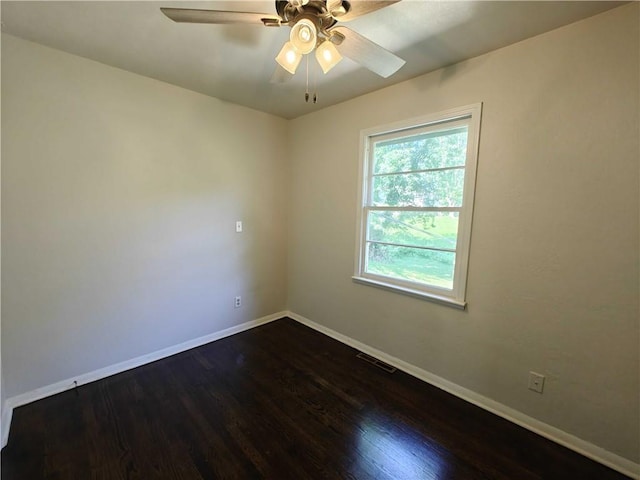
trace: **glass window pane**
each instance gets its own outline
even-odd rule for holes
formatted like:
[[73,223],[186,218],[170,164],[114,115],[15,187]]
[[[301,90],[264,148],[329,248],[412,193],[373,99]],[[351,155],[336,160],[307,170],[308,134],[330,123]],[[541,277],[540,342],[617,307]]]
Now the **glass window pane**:
[[374,174],[422,170],[460,166],[464,166],[466,161],[467,138],[468,128],[466,126],[438,132],[414,135],[374,143]]
[[367,243],[367,261],[366,272],[408,281],[426,284],[448,289],[453,289],[453,277],[455,262],[455,253],[425,250],[407,247],[401,247]]
[[461,169],[416,173],[375,176],[372,180],[372,201],[374,206],[405,206],[428,207],[462,207],[465,169]]
[[452,249],[456,249],[458,226],[458,212],[410,212],[388,211],[370,211],[368,220],[367,240],[416,246]]

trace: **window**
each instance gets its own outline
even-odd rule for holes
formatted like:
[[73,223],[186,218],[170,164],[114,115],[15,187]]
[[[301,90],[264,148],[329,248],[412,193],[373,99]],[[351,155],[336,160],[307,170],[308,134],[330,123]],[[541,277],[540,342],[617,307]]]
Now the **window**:
[[481,103],[362,132],[361,169],[362,185],[359,206],[359,229],[354,280],[428,298],[455,306],[464,308],[479,134]]

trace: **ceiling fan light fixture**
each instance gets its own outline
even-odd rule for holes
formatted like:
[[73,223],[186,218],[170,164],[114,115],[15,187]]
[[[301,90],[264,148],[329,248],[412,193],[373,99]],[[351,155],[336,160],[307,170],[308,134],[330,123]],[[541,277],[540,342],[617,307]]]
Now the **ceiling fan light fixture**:
[[302,58],[302,54],[298,52],[294,46],[291,42],[286,42],[276,58],[277,63],[291,74],[295,74],[298,66]]
[[317,29],[314,23],[309,18],[302,18],[291,28],[290,37],[290,41],[299,53],[304,54],[308,54],[315,48],[317,41]]
[[326,40],[316,49],[316,58],[322,69],[325,74],[327,73],[342,60],[342,55],[338,51],[334,44],[330,41]]

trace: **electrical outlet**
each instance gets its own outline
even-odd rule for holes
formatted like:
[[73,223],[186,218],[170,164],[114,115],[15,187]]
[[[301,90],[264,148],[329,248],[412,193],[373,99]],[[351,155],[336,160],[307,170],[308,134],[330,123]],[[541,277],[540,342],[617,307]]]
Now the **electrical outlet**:
[[540,393],[544,392],[543,391],[545,376],[532,371],[529,371],[529,379],[528,388],[533,391]]
[[241,296],[236,296],[234,300],[234,307],[237,308],[241,307],[242,302],[241,301]]

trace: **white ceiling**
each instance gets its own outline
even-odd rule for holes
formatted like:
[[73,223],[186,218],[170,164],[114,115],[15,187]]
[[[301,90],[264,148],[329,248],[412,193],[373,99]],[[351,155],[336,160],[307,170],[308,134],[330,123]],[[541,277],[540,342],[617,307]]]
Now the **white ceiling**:
[[289,27],[273,28],[249,25],[207,25],[175,23],[160,13],[160,6],[275,13],[274,1],[223,1],[191,2],[177,1],[145,1],[1,2],[2,31],[26,39],[221,99],[287,118],[292,118],[464,60],[576,21],[620,5],[625,2],[571,1],[567,2],[549,1],[515,2],[497,1],[430,1],[406,0],[346,23],[349,27],[406,60],[406,65],[385,80],[346,58],[325,76],[313,60],[309,62],[311,87],[315,71],[318,105],[304,102],[306,74],[303,64],[291,81],[279,85],[269,82],[276,68],[274,58],[288,37]]

